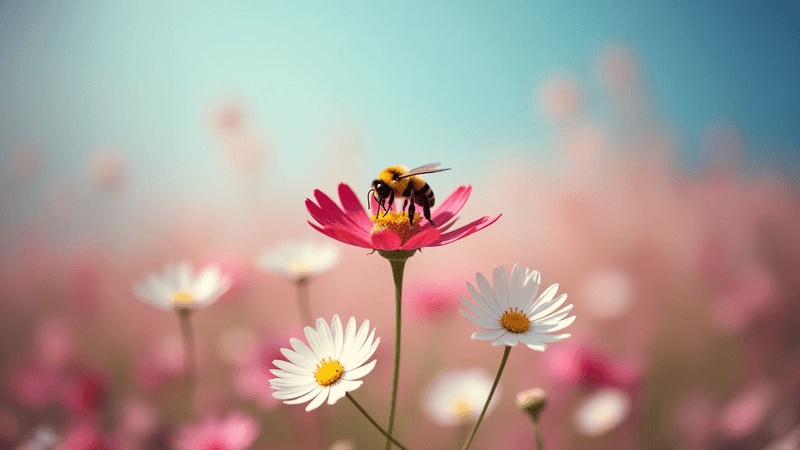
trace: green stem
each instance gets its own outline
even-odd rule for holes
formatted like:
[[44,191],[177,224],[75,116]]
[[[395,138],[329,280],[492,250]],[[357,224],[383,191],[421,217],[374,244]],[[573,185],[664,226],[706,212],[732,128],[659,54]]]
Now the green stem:
[[533,431],[537,446],[537,450],[545,450],[545,449],[541,427],[538,417],[533,417]]
[[[388,434],[391,435],[393,431],[399,376],[400,351],[401,339],[401,313],[402,291],[402,284],[404,269],[407,258],[405,259],[389,259],[391,265],[395,287],[396,313],[396,325],[395,348],[394,368],[390,412],[387,429]],[[385,449],[389,450],[391,446],[391,439],[387,439]]]
[[194,409],[194,395],[196,379],[196,354],[194,336],[190,318],[191,308],[178,308],[177,311],[179,317],[184,353],[184,375],[187,415],[192,417]]
[[301,277],[296,280],[298,303],[302,323],[303,326],[315,326],[315,322],[312,317],[310,307],[309,284],[309,277]]
[[386,436],[388,440],[396,445],[403,450],[408,450],[404,446],[397,441],[378,424],[365,410],[348,392],[346,396],[355,406],[369,421],[373,426],[385,436]]
[[467,450],[473,439],[483,419],[498,384],[508,358],[511,348],[510,346],[506,346],[502,360],[488,397],[481,413],[469,437],[461,450]]

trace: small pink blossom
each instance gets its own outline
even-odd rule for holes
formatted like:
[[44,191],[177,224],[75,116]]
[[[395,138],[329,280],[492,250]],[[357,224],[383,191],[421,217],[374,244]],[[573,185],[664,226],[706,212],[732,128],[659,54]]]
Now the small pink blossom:
[[563,345],[545,355],[545,366],[551,377],[564,384],[590,389],[595,389],[603,387],[618,387],[627,389],[633,387],[639,376],[639,367],[634,361],[615,360],[601,350],[586,343],[579,342]]
[[739,439],[750,435],[760,428],[775,408],[779,400],[780,393],[778,387],[774,382],[767,380],[762,380],[748,387],[732,398],[722,409],[719,419],[719,425],[724,435],[731,439]]
[[206,417],[201,423],[194,425],[185,425],[180,430],[174,446],[179,450],[243,450],[248,448],[257,437],[260,431],[260,426],[256,420],[239,412],[234,412],[222,421],[210,416]]
[[[405,229],[409,230],[406,236],[401,236],[396,229],[382,229],[373,231],[376,223],[371,220],[354,191],[347,185],[343,183],[339,185],[338,191],[342,207],[338,205],[329,197],[319,190],[314,190],[315,200],[306,199],[306,208],[319,225],[309,222],[312,227],[324,234],[343,243],[370,249],[389,251],[402,250],[415,250],[425,247],[442,246],[459,240],[494,223],[500,216],[492,218],[485,216],[453,231],[448,231],[455,223],[455,217],[467,201],[471,192],[471,186],[461,186],[445,199],[432,213],[432,219],[435,225],[431,225],[426,221],[421,221],[412,228],[408,229],[408,218],[405,218]],[[377,202],[372,198],[371,203],[373,211],[378,211]],[[403,225],[399,222],[398,229]]]

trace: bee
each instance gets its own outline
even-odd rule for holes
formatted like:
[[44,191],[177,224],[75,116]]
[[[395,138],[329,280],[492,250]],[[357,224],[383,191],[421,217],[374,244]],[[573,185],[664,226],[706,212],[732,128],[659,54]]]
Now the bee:
[[424,217],[433,225],[430,214],[430,209],[435,203],[434,193],[430,187],[420,175],[450,170],[449,168],[435,169],[441,163],[431,163],[410,170],[401,165],[388,167],[382,171],[372,183],[373,188],[368,193],[368,203],[370,193],[377,202],[379,206],[376,216],[380,214],[380,210],[384,208],[384,216],[388,212],[396,197],[405,199],[402,211],[408,210],[410,226],[413,227],[413,219],[415,212],[415,203],[423,208]]

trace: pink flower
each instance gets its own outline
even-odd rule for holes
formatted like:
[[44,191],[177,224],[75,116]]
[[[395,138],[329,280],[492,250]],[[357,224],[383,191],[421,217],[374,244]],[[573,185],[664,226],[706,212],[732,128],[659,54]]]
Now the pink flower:
[[254,419],[241,413],[233,412],[224,420],[219,422],[216,418],[208,417],[200,424],[183,426],[176,441],[176,448],[180,450],[243,450],[249,447],[257,437],[260,431],[260,426]]
[[[310,214],[320,224],[308,223],[313,227],[325,235],[344,243],[365,248],[388,251],[403,250],[414,250],[422,248],[445,245],[461,239],[494,223],[500,216],[490,219],[487,215],[455,230],[447,232],[455,222],[455,216],[465,204],[471,192],[471,186],[460,186],[433,211],[431,217],[435,225],[431,225],[426,221],[415,219],[413,227],[409,227],[408,215],[394,212],[372,219],[363,208],[359,198],[349,186],[343,183],[337,188],[343,209],[321,191],[315,190],[316,203],[310,199],[306,199],[306,206]],[[377,202],[372,198],[371,209],[378,212]]]

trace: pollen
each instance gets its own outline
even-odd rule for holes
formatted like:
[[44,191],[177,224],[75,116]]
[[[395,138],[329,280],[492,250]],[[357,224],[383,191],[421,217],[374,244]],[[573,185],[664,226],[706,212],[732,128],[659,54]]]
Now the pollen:
[[527,316],[522,311],[512,307],[510,310],[506,310],[498,322],[507,330],[514,333],[523,333],[528,331],[531,323]]
[[338,360],[333,360],[330,357],[327,361],[324,359],[317,365],[314,373],[314,377],[318,384],[323,387],[328,386],[336,382],[344,372],[344,369]]
[[385,214],[381,213],[377,216],[372,216],[371,219],[374,223],[371,233],[386,230],[391,230],[401,238],[401,242],[404,244],[413,236],[419,233],[421,230],[420,222],[421,218],[418,213],[414,213],[413,222],[413,226],[409,226],[409,218],[407,213],[391,211]]
[[469,416],[473,412],[474,408],[472,404],[468,399],[463,397],[459,397],[453,401],[450,405],[450,410],[452,414],[461,418],[465,418]]
[[172,304],[179,306],[187,306],[194,302],[195,296],[191,291],[185,290],[178,290],[172,294],[170,299]]

